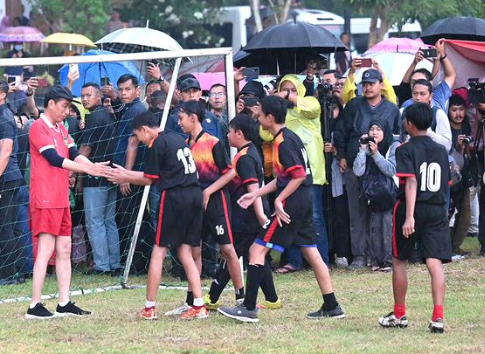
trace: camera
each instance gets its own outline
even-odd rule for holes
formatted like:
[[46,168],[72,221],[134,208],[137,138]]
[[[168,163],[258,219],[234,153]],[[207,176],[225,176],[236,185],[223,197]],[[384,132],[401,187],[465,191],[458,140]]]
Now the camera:
[[272,91],[276,88],[276,80],[271,80],[263,87],[265,91],[266,95],[271,95]]
[[368,145],[370,141],[375,143],[375,139],[373,137],[369,136],[368,137],[364,137],[359,139],[359,143],[363,145]]
[[468,96],[469,102],[474,104],[485,103],[485,83],[483,82],[479,82],[479,78],[469,78],[468,81],[469,88],[468,92]]
[[473,141],[473,137],[471,136],[465,136],[467,137],[463,138],[462,143],[466,145],[472,143]]
[[331,94],[333,90],[333,85],[325,82],[323,83],[318,84],[317,89],[319,97],[323,97],[325,95]]

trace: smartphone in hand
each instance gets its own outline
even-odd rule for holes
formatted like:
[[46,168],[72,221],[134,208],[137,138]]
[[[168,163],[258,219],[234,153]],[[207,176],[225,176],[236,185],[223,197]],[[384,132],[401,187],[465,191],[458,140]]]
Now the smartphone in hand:
[[77,72],[79,75],[79,68],[78,64],[69,64],[69,73],[72,75]]
[[243,100],[246,107],[251,107],[255,106],[259,104],[259,98],[257,97],[244,97],[243,95],[242,100]]
[[423,57],[426,58],[436,58],[438,55],[437,49],[435,48],[422,48],[419,50],[423,53]]
[[101,77],[101,86],[105,86],[110,85],[110,81],[109,77]]
[[257,78],[259,75],[259,67],[247,67],[249,68],[244,68],[242,71],[243,76],[247,78]]
[[372,67],[372,59],[370,58],[359,58],[359,59],[361,63],[360,67]]

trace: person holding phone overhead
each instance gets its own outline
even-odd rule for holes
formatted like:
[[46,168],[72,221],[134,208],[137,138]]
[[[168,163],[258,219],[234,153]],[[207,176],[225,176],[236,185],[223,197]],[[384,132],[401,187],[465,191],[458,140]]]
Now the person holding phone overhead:
[[344,86],[342,94],[342,99],[345,104],[357,96],[357,87],[355,81],[355,73],[356,71],[365,67],[371,67],[379,71],[382,77],[382,82],[383,86],[381,92],[384,97],[392,103],[397,104],[397,98],[394,90],[392,86],[388,80],[384,72],[380,67],[378,62],[376,60],[369,58],[356,58],[352,60],[351,66],[348,73],[347,79]]

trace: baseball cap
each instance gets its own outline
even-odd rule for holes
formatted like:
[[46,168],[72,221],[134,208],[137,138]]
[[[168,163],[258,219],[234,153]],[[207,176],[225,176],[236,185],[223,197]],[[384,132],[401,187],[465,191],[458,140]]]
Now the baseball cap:
[[59,85],[53,85],[48,91],[45,95],[44,99],[46,103],[50,100],[53,99],[65,99],[72,102],[80,104],[82,103],[74,99],[73,95],[69,88]]
[[368,69],[363,73],[361,82],[364,83],[373,83],[378,81],[382,82],[383,80],[381,73],[378,70],[374,69]]
[[189,77],[179,83],[178,88],[179,90],[183,92],[188,90],[191,88],[201,89],[200,84],[196,78],[193,78]]

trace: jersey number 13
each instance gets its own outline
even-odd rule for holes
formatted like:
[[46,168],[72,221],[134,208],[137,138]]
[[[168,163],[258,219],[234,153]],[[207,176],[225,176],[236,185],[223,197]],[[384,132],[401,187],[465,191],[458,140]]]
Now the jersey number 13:
[[177,155],[178,160],[182,162],[184,166],[185,172],[185,174],[187,174],[196,172],[196,166],[189,148],[185,147],[187,148],[179,149],[178,148]]

